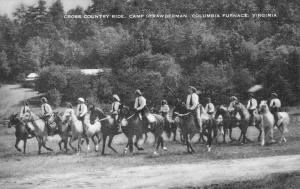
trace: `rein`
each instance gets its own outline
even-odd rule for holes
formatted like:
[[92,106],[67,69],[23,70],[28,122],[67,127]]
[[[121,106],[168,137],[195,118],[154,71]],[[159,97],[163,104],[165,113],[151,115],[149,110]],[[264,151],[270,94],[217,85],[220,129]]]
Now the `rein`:
[[177,112],[174,112],[174,114],[180,116],[178,117],[183,117],[187,116],[191,114],[191,112],[185,113],[186,114],[181,114]]

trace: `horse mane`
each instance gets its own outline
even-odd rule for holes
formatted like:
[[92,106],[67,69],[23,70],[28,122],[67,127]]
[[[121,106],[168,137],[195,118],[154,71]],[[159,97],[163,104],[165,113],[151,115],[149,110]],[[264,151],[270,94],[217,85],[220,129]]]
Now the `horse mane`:
[[250,115],[250,114],[245,105],[244,105],[240,102],[238,102],[237,109],[238,113],[240,114],[242,118],[244,118],[248,117],[249,119]]

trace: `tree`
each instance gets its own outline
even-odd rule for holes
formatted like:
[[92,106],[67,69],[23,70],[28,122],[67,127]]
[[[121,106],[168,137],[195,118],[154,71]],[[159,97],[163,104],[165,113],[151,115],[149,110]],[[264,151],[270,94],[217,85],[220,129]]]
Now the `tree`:
[[1,74],[0,78],[3,80],[7,78],[9,76],[11,69],[8,62],[7,56],[5,52],[6,51],[1,51],[0,54],[0,76]]

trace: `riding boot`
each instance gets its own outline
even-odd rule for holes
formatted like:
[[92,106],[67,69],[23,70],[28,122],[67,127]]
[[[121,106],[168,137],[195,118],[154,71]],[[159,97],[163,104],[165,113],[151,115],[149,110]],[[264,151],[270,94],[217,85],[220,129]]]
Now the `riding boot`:
[[51,134],[51,127],[49,123],[47,122],[45,123],[47,128],[47,133],[49,137]]

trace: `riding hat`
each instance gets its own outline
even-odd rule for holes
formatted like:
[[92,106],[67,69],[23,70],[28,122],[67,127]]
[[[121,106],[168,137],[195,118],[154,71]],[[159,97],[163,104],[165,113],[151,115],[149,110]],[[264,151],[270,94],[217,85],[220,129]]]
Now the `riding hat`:
[[135,91],[135,94],[142,95],[141,91],[138,89]]
[[272,95],[270,96],[278,97],[278,94],[274,92],[270,94]]
[[112,96],[115,100],[120,101],[120,99],[118,95],[116,94],[115,94]]
[[85,102],[83,98],[81,97],[77,99],[79,100],[77,101],[79,101],[84,103]]
[[195,94],[197,91],[197,89],[193,86],[190,86],[187,88],[191,89]]
[[42,97],[41,100],[42,102],[47,103],[47,101],[46,97]]

